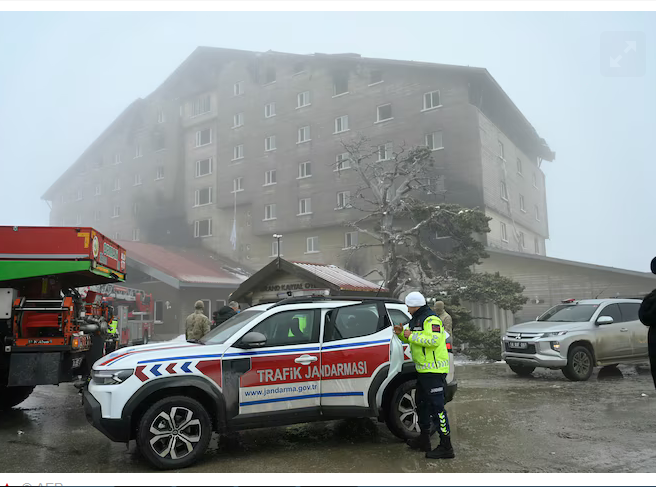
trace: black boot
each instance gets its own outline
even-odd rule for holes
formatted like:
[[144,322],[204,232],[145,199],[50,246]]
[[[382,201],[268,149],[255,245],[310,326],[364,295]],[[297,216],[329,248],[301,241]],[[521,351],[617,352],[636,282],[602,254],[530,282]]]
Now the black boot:
[[407,440],[407,444],[411,449],[415,449],[420,451],[429,452],[431,451],[430,437],[428,433],[422,433],[416,438]]
[[440,444],[433,450],[426,453],[426,458],[433,459],[451,459],[455,457],[455,454],[451,442],[450,436],[440,436]]

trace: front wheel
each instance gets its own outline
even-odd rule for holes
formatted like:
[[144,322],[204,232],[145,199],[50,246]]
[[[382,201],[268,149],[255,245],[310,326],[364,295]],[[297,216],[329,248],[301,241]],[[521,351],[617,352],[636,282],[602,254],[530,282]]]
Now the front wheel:
[[587,381],[593,373],[594,366],[594,362],[592,354],[588,348],[584,346],[576,346],[571,349],[568,354],[568,361],[567,366],[562,369],[563,375],[568,379],[572,381]]
[[18,386],[16,387],[0,386],[0,410],[7,410],[25,401],[34,390],[35,386]]
[[[386,411],[385,418],[386,424],[391,432],[397,437],[403,440],[413,439],[418,437],[420,432],[418,422],[418,417],[416,397],[416,380],[412,379],[404,382],[399,385],[394,392]],[[433,424],[431,430],[431,435],[436,432],[437,427]]]
[[211,439],[212,427],[210,416],[202,405],[194,399],[182,396],[175,396],[157,401],[144,414],[140,420],[137,435],[137,440],[139,448],[144,457],[155,467],[161,469],[177,469],[186,467],[196,462],[204,453]]

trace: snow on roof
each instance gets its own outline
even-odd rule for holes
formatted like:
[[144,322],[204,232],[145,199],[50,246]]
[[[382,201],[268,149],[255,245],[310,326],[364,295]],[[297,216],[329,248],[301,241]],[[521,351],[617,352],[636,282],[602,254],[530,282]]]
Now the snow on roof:
[[318,264],[291,261],[291,263],[315,275],[320,278],[337,286],[342,290],[351,291],[363,291],[368,292],[381,290],[381,292],[388,289],[382,288],[378,285],[359,276],[334,265]]

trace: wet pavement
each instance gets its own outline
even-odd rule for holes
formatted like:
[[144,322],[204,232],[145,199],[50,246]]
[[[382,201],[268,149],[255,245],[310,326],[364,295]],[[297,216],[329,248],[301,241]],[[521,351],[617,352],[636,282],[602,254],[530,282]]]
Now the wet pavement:
[[[455,460],[429,461],[420,453],[411,451],[381,424],[367,418],[246,431],[232,437],[214,437],[206,454],[199,463],[184,471],[193,472],[652,472],[656,470],[656,452],[653,441],[656,428],[656,394],[648,369],[624,365],[610,375],[597,370],[590,381],[582,383],[568,382],[559,371],[537,370],[532,378],[518,378],[503,364],[458,366],[455,370],[460,386],[454,401],[447,406],[456,454]],[[1,472],[148,472],[153,470],[138,453],[133,441],[127,450],[125,445],[112,443],[86,422],[77,392],[70,383],[58,387],[38,386],[32,396],[14,410],[0,415]]]

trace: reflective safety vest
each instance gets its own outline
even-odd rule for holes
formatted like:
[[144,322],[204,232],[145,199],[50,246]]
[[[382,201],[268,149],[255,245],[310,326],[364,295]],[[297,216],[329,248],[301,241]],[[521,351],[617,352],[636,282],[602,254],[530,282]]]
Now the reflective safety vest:
[[418,309],[406,329],[410,329],[411,333],[408,339],[402,333],[397,335],[402,342],[410,344],[412,358],[418,373],[449,373],[449,357],[446,345],[446,332],[439,317],[436,316],[428,306]]
[[[298,318],[299,322],[299,328],[302,334],[305,335],[305,332],[307,328],[307,316],[303,315],[296,315],[298,316],[294,316],[294,318]],[[293,337],[294,335],[291,329],[290,329],[288,333],[288,337]]]
[[117,330],[118,322],[117,320],[114,320],[109,324],[108,329],[108,333],[113,334],[117,334]]

